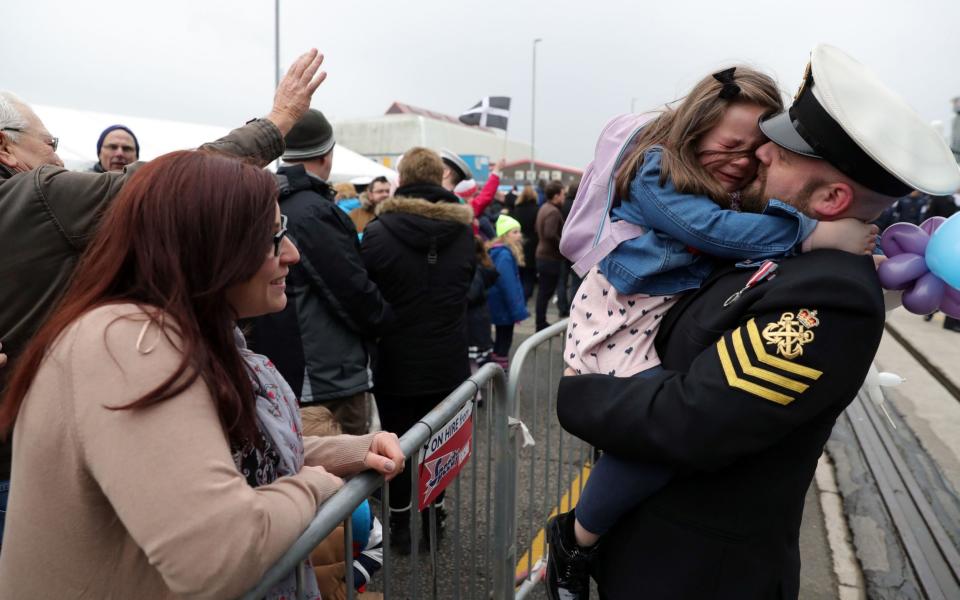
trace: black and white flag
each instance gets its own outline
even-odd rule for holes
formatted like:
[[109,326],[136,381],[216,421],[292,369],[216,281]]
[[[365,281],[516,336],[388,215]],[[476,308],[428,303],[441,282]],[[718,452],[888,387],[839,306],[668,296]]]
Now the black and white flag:
[[510,97],[486,97],[459,116],[459,120],[465,124],[475,126],[497,128],[506,131],[509,115],[510,101]]

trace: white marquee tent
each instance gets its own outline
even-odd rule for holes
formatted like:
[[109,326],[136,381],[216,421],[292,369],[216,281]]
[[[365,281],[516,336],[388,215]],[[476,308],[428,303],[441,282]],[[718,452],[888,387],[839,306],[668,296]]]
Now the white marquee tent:
[[[102,129],[114,124],[124,124],[136,134],[141,146],[141,160],[147,160],[171,151],[195,147],[223,136],[230,130],[225,127],[97,112],[44,105],[31,105],[52,135],[59,137],[60,141],[58,153],[68,168],[82,170],[90,167],[96,162],[96,142]],[[329,180],[336,182],[356,180],[360,181],[382,175],[392,181],[396,181],[397,175],[395,171],[365,157],[338,143],[334,150],[333,170]]]

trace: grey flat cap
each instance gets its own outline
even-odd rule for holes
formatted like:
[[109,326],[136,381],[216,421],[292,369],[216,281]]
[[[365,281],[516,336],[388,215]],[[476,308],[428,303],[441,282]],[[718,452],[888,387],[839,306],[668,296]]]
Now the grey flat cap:
[[305,115],[299,120],[285,137],[286,150],[282,156],[282,160],[304,160],[325,155],[334,147],[335,141],[332,127],[321,111],[314,109],[309,109]]

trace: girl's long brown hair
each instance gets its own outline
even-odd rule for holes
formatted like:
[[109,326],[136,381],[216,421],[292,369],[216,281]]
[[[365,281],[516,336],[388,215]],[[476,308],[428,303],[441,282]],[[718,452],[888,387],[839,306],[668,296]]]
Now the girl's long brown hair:
[[182,393],[200,377],[209,388],[225,431],[232,442],[256,441],[255,400],[252,384],[233,337],[235,317],[226,300],[226,288],[251,279],[269,253],[278,189],[270,173],[230,157],[199,151],[180,151],[162,156],[139,168],[105,212],[96,235],[79,262],[66,294],[19,359],[0,407],[0,432],[8,435],[46,353],[69,325],[94,308],[114,303],[133,303],[142,306],[155,324],[177,336],[183,359],[174,373],[152,391],[119,409],[132,409],[153,405]]
[[662,146],[661,186],[669,177],[679,192],[707,196],[722,206],[729,207],[729,195],[700,163],[697,147],[701,137],[717,124],[730,104],[740,102],[756,104],[767,108],[767,115],[783,110],[781,94],[774,80],[769,76],[748,66],[736,65],[734,73],[734,82],[741,90],[734,98],[724,99],[719,96],[723,85],[711,75],[706,76],[695,85],[688,95],[665,107],[661,113],[644,127],[633,149],[616,173],[616,192],[619,198],[628,198],[629,187],[643,161],[645,151],[656,144]]

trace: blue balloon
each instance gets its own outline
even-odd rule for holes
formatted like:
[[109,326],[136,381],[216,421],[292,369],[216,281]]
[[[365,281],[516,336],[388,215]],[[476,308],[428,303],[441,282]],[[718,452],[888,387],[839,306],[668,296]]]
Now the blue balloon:
[[956,213],[944,222],[932,235],[925,252],[925,259],[930,271],[954,288],[960,289],[960,213]]

